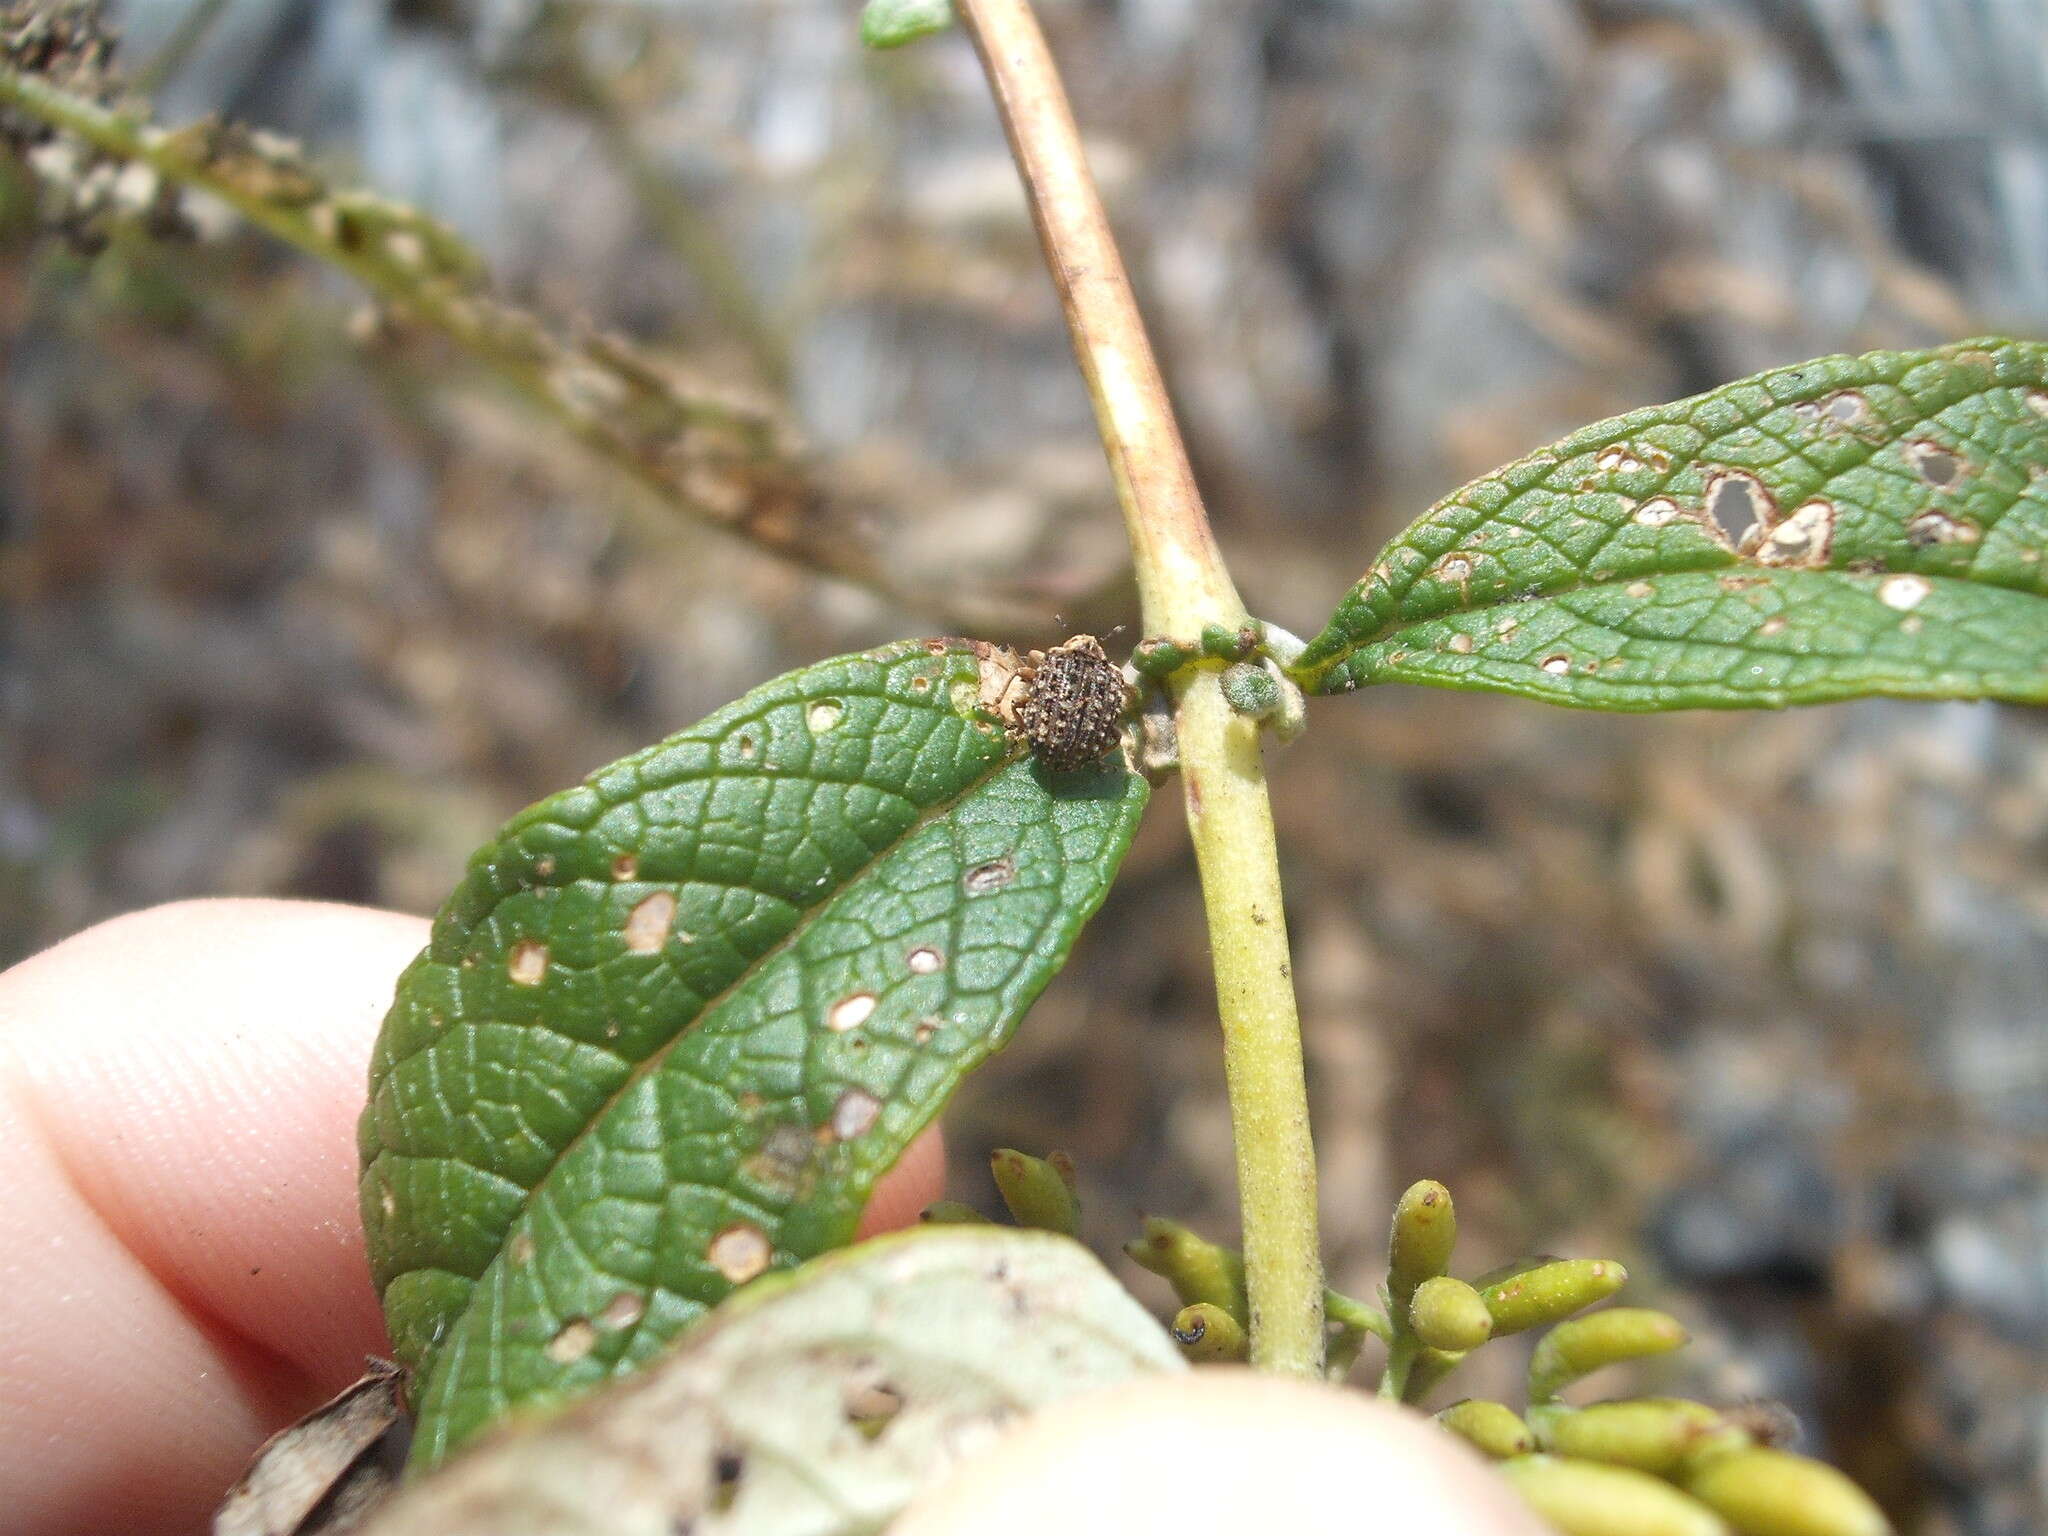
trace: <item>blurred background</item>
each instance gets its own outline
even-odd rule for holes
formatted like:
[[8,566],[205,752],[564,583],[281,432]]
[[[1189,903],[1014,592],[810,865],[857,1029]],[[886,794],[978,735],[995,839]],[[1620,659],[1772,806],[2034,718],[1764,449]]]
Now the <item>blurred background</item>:
[[[893,596],[825,578],[677,518],[447,351],[394,342],[348,281],[231,222],[166,241],[135,220],[53,238],[18,155],[0,200],[0,962],[117,912],[182,896],[256,892],[434,909],[470,851],[511,811],[795,664],[907,634],[963,629],[1018,643],[1135,620],[1105,468],[995,121],[963,40],[863,56],[846,0],[125,0],[119,63],[173,123],[215,110],[302,140],[320,167],[432,210],[488,258],[502,294],[559,327],[616,330],[699,378],[788,410],[819,536],[865,551]],[[1783,715],[1606,719],[1504,700],[1393,689],[1325,704],[1274,768],[1316,1105],[1332,1280],[1365,1293],[1378,1282],[1389,1203],[1416,1176],[1449,1182],[1462,1214],[1466,1273],[1532,1249],[1623,1258],[1635,1300],[1679,1311],[1701,1341],[1656,1383],[1714,1398],[1776,1397],[1913,1532],[2013,1536],[2042,1529],[2048,1406],[2048,727],[2027,709],[1875,703]],[[1226,550],[1257,613],[1310,633],[1384,538],[1459,483],[1594,418],[1819,353],[2048,330],[2048,13],[2030,0],[1043,0]],[[1090,1239],[1108,1253],[1152,1210],[1227,1236],[1234,1224],[1229,1140],[1199,904],[1174,794],[1161,795],[1110,903],[1011,1050],[971,1084],[952,1120],[956,1194],[988,1204],[988,1147],[1068,1148],[1082,1165]],[[1507,1389],[1479,1369],[1452,1394]]]

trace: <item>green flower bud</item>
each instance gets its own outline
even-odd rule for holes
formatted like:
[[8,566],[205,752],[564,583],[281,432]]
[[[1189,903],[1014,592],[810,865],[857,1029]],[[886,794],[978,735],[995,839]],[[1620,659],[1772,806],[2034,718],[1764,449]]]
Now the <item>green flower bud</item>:
[[990,1218],[972,1206],[959,1201],[943,1200],[926,1207],[920,1213],[920,1222],[930,1225],[950,1225],[993,1224]]
[[1409,1308],[1410,1324],[1420,1341],[1433,1349],[1454,1353],[1466,1352],[1486,1342],[1492,1332],[1492,1319],[1483,1297],[1466,1282],[1442,1274],[1423,1281],[1415,1290]]
[[1485,1399],[1465,1399],[1446,1408],[1435,1416],[1439,1422],[1469,1442],[1483,1454],[1496,1460],[1529,1453],[1534,1450],[1536,1441],[1529,1426],[1506,1405]]
[[1078,1228],[1079,1205],[1070,1182],[1053,1163],[1010,1149],[997,1149],[991,1156],[991,1167],[998,1190],[1012,1216],[1022,1226],[1074,1236]]
[[1493,1319],[1493,1336],[1498,1337],[1558,1321],[1611,1296],[1628,1278],[1622,1265],[1609,1260],[1557,1260],[1519,1271],[1480,1288]]
[[1648,1309],[1616,1307],[1560,1323],[1539,1341],[1529,1367],[1529,1395],[1532,1403],[1546,1400],[1577,1379],[1610,1364],[1667,1353],[1684,1345],[1689,1338],[1681,1324],[1669,1315]]
[[1704,1404],[1676,1398],[1641,1398],[1574,1407],[1555,1402],[1532,1405],[1528,1421],[1543,1449],[1562,1455],[1630,1467],[1667,1477],[1701,1441],[1723,1423],[1721,1412]]
[[1245,1327],[1225,1310],[1210,1303],[1198,1303],[1182,1308],[1173,1321],[1170,1331],[1191,1363],[1231,1363],[1246,1361],[1249,1353],[1249,1338]]
[[1535,1512],[1565,1536],[1730,1536],[1729,1528],[1715,1512],[1663,1481],[1635,1469],[1546,1455],[1511,1457],[1498,1467]]
[[1874,1502],[1844,1474],[1820,1462],[1783,1451],[1753,1446],[1716,1455],[1680,1474],[1679,1482],[1691,1496],[1713,1509],[1747,1536],[1888,1536],[1892,1528]]
[[1388,1291],[1392,1314],[1396,1319],[1405,1318],[1417,1287],[1425,1280],[1445,1274],[1457,1233],[1455,1210],[1448,1189],[1434,1180],[1421,1180],[1409,1187],[1396,1204],[1390,1233]]
[[1138,1265],[1167,1280],[1184,1306],[1205,1302],[1219,1307],[1243,1324],[1249,1319],[1242,1258],[1238,1253],[1209,1242],[1177,1223],[1161,1218],[1146,1218],[1141,1236],[1125,1244],[1125,1251]]

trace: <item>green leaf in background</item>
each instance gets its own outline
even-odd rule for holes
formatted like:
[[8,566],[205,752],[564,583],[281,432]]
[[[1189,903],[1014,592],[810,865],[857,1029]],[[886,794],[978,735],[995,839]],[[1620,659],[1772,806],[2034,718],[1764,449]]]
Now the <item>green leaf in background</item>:
[[868,0],[861,17],[861,40],[866,47],[877,49],[898,48],[951,27],[954,19],[952,0]]
[[1785,706],[1867,696],[2048,700],[2048,345],[1985,338],[1929,351],[1827,357],[1591,426],[1456,492],[1396,538],[1290,670],[1309,690],[1331,694],[1385,681],[1498,691],[1555,703],[1622,711]]
[[1147,787],[1118,763],[1054,775],[1018,753],[981,701],[982,670],[972,641],[908,642],[798,670],[514,818],[476,858],[400,987],[375,1051],[361,1133],[361,1204],[373,1267],[398,1356],[415,1371],[415,1466],[429,1465],[508,1408],[542,1405],[638,1364],[738,1284],[847,1242],[872,1188],[970,1070],[1003,1043],[1102,899],[1141,813]]
[[883,1529],[919,1488],[992,1439],[1005,1422],[1063,1398],[1147,1374],[1186,1370],[1165,1332],[1084,1248],[1058,1235],[985,1226],[916,1229],[826,1257],[729,1300],[680,1346],[620,1388],[493,1439],[437,1477],[416,1484],[378,1514],[365,1536],[828,1536],[860,1536]]

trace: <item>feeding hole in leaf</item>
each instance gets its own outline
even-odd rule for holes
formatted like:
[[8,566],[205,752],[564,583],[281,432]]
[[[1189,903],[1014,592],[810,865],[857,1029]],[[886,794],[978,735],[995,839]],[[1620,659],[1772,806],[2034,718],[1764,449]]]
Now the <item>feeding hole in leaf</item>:
[[844,717],[844,705],[840,700],[827,698],[813,701],[806,714],[807,727],[815,734],[824,734],[836,728]]
[[837,1140],[845,1141],[856,1139],[873,1127],[881,1112],[881,1102],[872,1094],[860,1088],[850,1088],[843,1092],[835,1103],[828,1122],[830,1132]]
[[1914,469],[1928,484],[1939,490],[1948,490],[1961,478],[1962,462],[1958,456],[1936,443],[1920,441],[1908,445],[1907,456]]
[[988,894],[1002,889],[1014,880],[1016,872],[1014,861],[1006,857],[975,866],[963,878],[963,887],[967,895],[974,896]]
[[533,939],[522,939],[513,945],[507,954],[507,975],[514,984],[531,987],[539,985],[545,977],[549,963],[549,950],[547,945]]
[[579,1317],[572,1317],[563,1323],[545,1347],[545,1352],[550,1359],[562,1364],[574,1363],[589,1354],[597,1341],[597,1330],[589,1320]]
[[1715,474],[1708,482],[1704,505],[1709,529],[1733,550],[1742,551],[1752,544],[1775,510],[1775,502],[1767,489],[1754,476],[1738,471],[1724,471]]
[[706,1260],[729,1282],[738,1285],[757,1277],[769,1267],[773,1251],[767,1236],[759,1228],[747,1223],[732,1223],[715,1233],[705,1249]]
[[1634,521],[1643,527],[1661,527],[1667,525],[1683,515],[1677,502],[1667,497],[1656,497],[1642,503],[1634,513]]
[[1905,574],[1888,577],[1878,587],[1878,597],[1881,602],[1897,611],[1906,612],[1916,608],[1933,590],[1925,579],[1915,575]]
[[826,1021],[827,1027],[834,1032],[844,1032],[858,1027],[872,1016],[879,1004],[875,993],[858,992],[841,999],[828,1010]]
[[627,882],[636,878],[638,873],[638,857],[631,853],[621,853],[614,858],[611,865],[611,875],[614,881]]
[[1552,675],[1566,675],[1570,670],[1571,662],[1569,656],[1562,654],[1554,654],[1544,658],[1540,663],[1541,670]]
[[658,952],[668,940],[677,904],[675,896],[666,890],[648,895],[632,908],[624,924],[623,935],[627,950],[634,953],[649,954]]
[[941,969],[944,963],[943,956],[939,950],[931,946],[919,946],[911,950],[906,957],[907,966],[913,974],[926,975],[935,973]]

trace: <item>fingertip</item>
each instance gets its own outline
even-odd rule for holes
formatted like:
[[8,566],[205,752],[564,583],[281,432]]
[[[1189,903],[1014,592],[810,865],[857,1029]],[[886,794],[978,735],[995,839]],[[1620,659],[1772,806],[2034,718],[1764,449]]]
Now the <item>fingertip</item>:
[[1171,1530],[1185,1536],[1253,1530],[1287,1531],[1292,1536],[1353,1536],[1360,1530],[1457,1532],[1459,1536],[1542,1536],[1543,1528],[1474,1453],[1418,1414],[1342,1389],[1224,1367],[1158,1375],[1044,1408],[922,1494],[891,1529],[894,1536],[1034,1536],[1051,1529],[1078,1536],[1137,1530]]
[[944,1192],[946,1151],[942,1129],[936,1122],[920,1134],[905,1151],[894,1167],[879,1181],[862,1216],[857,1233],[858,1241],[915,1224],[922,1209],[941,1198]]

